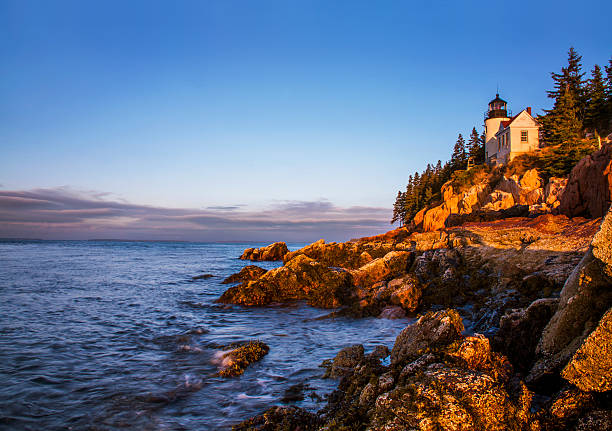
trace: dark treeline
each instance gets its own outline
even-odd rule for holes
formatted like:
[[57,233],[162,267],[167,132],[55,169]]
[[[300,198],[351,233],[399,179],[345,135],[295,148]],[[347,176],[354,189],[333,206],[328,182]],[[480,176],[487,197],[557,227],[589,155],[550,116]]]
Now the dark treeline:
[[[553,108],[537,118],[541,126],[541,146],[563,146],[571,145],[586,137],[596,137],[605,136],[612,131],[612,58],[603,69],[595,64],[589,78],[585,80],[585,74],[582,70],[582,58],[573,48],[569,49],[567,66],[562,68],[560,73],[551,73],[555,88],[547,92],[549,97],[554,100]],[[454,173],[485,163],[484,134],[480,135],[474,126],[467,143],[461,133],[457,137],[450,160],[443,164],[439,159],[435,166],[428,164],[425,170],[409,176],[408,183],[404,191],[398,191],[394,205],[391,223],[409,224],[416,214],[422,209],[441,200],[441,186],[453,178]]]
[[585,79],[585,74],[582,69],[582,57],[576,52],[574,48],[569,49],[567,66],[562,68],[560,73],[551,73],[554,84],[554,89],[548,92],[548,97],[554,100],[553,108],[545,111],[544,115],[537,117],[541,125],[543,141],[549,145],[556,145],[574,142],[583,138],[588,134],[596,137],[605,136],[612,131],[612,59],[609,60],[608,65],[604,67],[606,75],[604,78],[602,68],[598,65],[593,66],[589,79]]
[[474,126],[467,143],[461,133],[458,136],[450,160],[443,164],[439,159],[435,166],[428,164],[425,170],[421,173],[417,172],[410,176],[405,191],[399,191],[397,195],[393,210],[393,218],[390,223],[400,222],[400,224],[407,224],[413,218],[416,213],[430,204],[441,199],[441,186],[450,179],[455,171],[464,170],[470,165],[484,164],[484,135],[479,135],[477,130]]

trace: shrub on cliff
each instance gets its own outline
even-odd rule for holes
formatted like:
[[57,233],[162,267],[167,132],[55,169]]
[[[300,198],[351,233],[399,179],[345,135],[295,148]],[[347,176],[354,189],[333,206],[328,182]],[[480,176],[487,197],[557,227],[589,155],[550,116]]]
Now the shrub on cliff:
[[594,140],[583,140],[576,143],[565,143],[557,146],[544,148],[540,153],[530,153],[519,156],[502,169],[503,173],[507,176],[516,175],[521,175],[528,170],[536,168],[541,176],[546,180],[552,177],[567,177],[570,173],[573,167],[583,158],[597,150],[597,142]]
[[474,185],[481,183],[484,179],[488,177],[490,170],[489,166],[479,165],[471,169],[467,170],[460,170],[453,173],[451,178],[453,190],[454,193],[460,193],[465,191]]

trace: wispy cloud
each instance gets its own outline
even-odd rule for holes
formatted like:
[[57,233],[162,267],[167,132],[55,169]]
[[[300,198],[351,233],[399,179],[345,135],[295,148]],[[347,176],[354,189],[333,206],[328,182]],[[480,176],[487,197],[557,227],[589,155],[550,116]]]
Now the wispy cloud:
[[81,239],[102,238],[210,241],[308,241],[324,238],[331,240],[345,240],[353,237],[376,234],[389,229],[390,209],[384,208],[354,206],[346,208],[339,207],[326,200],[273,202],[269,207],[259,210],[250,210],[243,205],[210,206],[205,209],[171,208],[131,204],[106,193],[94,192],[80,192],[63,187],[51,189],[39,189],[24,191],[0,191],[0,237],[40,238],[45,239]]
[[244,206],[245,205],[233,205],[231,206],[209,206],[205,208],[208,210],[228,211],[232,211],[237,210]]

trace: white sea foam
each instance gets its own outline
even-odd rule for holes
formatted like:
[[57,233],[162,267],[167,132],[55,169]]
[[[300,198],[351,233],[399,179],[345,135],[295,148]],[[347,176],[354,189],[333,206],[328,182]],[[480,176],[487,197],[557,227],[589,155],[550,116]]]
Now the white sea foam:
[[245,393],[241,393],[237,395],[237,399],[257,399],[266,400],[273,399],[274,397],[270,395],[266,395],[254,396],[249,395]]
[[228,351],[219,350],[214,353],[211,359],[211,363],[221,367],[226,367],[230,364],[231,360],[231,356]]

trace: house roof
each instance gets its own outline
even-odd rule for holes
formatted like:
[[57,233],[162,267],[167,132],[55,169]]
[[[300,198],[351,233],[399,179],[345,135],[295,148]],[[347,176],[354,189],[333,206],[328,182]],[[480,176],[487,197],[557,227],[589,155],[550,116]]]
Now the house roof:
[[535,121],[537,122],[533,117],[528,111],[528,109],[524,109],[516,115],[512,117],[508,120],[501,121],[500,124],[500,131],[509,127],[512,122],[516,119],[524,112]]

